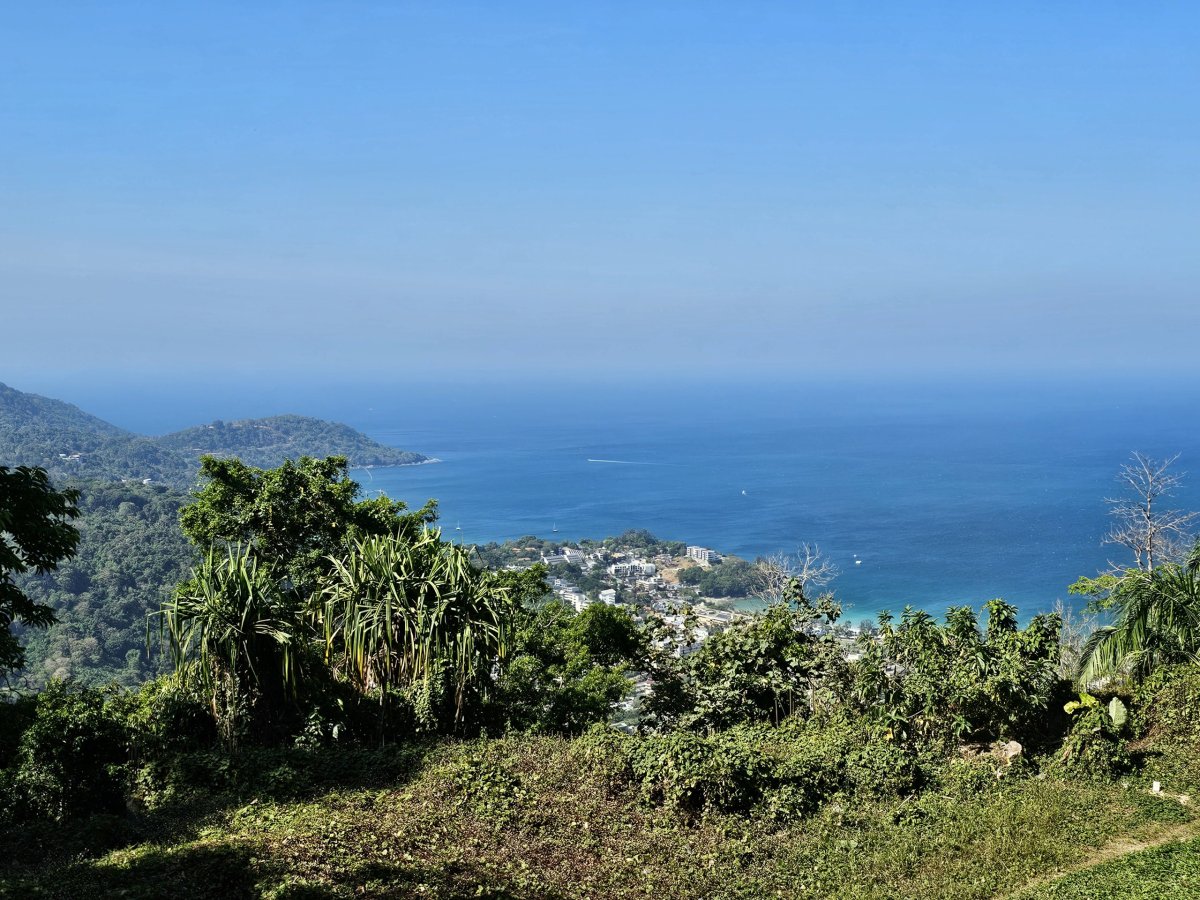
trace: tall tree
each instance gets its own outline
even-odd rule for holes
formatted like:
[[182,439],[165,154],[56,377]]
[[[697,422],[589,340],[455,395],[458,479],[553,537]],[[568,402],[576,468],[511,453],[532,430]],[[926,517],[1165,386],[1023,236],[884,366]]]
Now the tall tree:
[[30,571],[41,573],[53,570],[59,562],[73,554],[80,536],[70,521],[78,516],[78,491],[71,489],[57,491],[52,488],[45,470],[40,468],[0,466],[0,676],[24,666],[24,650],[12,632],[13,623],[44,628],[56,621],[51,607],[31,601],[14,581],[14,576]]
[[181,511],[181,525],[186,536],[205,552],[212,546],[244,545],[259,559],[280,566],[298,592],[311,589],[316,575],[328,570],[327,558],[344,550],[354,538],[367,535],[394,534],[411,539],[437,517],[433,501],[416,511],[407,511],[406,505],[383,496],[358,501],[359,485],[348,477],[348,464],[344,457],[302,458],[269,470],[252,467],[237,459],[206,456],[201,459],[201,476],[208,481],[195,493],[195,501]]

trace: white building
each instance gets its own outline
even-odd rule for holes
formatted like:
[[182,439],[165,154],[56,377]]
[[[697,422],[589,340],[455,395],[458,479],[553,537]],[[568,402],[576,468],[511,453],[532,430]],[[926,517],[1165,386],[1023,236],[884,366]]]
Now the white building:
[[604,589],[599,594],[600,601],[607,605],[611,606],[616,604],[617,593],[615,589]]
[[591,603],[586,595],[574,585],[561,579],[554,578],[552,583],[555,595],[559,597],[563,602],[572,606],[576,612],[580,612]]
[[688,546],[686,552],[688,557],[704,565],[709,565],[720,562],[721,556],[713,550],[699,546]]
[[609,566],[607,570],[610,575],[620,578],[641,577],[652,576],[656,574],[657,568],[654,564],[642,561],[616,563]]

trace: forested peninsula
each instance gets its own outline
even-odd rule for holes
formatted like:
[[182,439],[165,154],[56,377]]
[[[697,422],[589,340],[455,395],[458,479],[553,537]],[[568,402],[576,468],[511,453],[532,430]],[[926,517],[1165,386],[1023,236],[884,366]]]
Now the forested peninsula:
[[408,465],[431,461],[423,454],[382,445],[346,425],[298,415],[286,415],[226,422],[220,420],[160,436],[144,436],[122,429],[66,402],[23,392],[0,383],[0,461],[11,466],[41,466],[58,483],[92,480],[158,483],[186,490],[195,483],[201,455],[235,456],[252,465],[271,467],[289,458],[343,456],[351,467]]

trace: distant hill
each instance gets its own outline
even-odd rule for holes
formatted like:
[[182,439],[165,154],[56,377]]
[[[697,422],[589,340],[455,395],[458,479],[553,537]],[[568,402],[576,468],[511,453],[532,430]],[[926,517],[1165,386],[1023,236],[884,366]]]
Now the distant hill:
[[[426,461],[427,457],[420,454],[388,447],[343,424],[297,415],[282,415],[266,418],[212,423],[169,434],[157,439],[158,445],[183,453],[196,460],[202,455],[233,455],[252,465],[261,467],[276,466],[284,459],[302,456],[346,456],[354,466],[407,465]],[[320,448],[319,453],[310,448]]]
[[345,456],[352,466],[404,465],[424,462],[428,458],[418,453],[391,448],[374,441],[346,425],[300,416],[286,416],[204,425],[160,437],[150,437],[129,432],[62,401],[22,392],[0,383],[0,465],[28,465],[44,467],[56,481],[101,480],[144,480],[186,488],[194,482],[200,455],[237,456],[254,466],[271,467],[298,456]]

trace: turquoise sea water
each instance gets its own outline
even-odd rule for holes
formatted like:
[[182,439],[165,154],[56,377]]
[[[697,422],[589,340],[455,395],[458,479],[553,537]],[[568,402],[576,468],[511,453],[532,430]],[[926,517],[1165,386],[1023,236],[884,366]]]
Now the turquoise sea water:
[[673,383],[555,386],[540,382],[463,386],[362,383],[316,386],[285,382],[268,385],[143,382],[124,388],[76,384],[58,394],[125,427],[152,434],[214,419],[293,412],[342,420],[389,444],[440,457],[437,465],[355,472],[365,491],[381,491],[415,505],[437,497],[445,530],[477,544],[532,534],[565,538],[604,537],[635,527],[747,557],[794,549],[802,541],[818,543],[842,568],[833,586],[857,618],[910,604],[941,613],[947,605],[1004,596],[1028,614],[1051,606],[1077,576],[1094,573],[1122,551],[1100,543],[1109,525],[1105,499],[1118,491],[1114,475],[1134,449],[1159,457],[1181,453],[1178,469],[1194,471],[1175,505],[1200,510],[1200,383],[1161,380],[1153,385],[1123,382],[887,383],[705,385],[677,380]]

